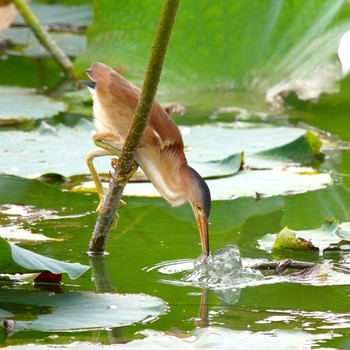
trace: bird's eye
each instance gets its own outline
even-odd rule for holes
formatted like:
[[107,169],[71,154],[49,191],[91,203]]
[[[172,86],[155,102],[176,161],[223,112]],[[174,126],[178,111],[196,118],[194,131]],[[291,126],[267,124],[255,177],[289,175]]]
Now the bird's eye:
[[196,206],[197,210],[201,211],[202,210],[202,206],[200,204],[196,204]]

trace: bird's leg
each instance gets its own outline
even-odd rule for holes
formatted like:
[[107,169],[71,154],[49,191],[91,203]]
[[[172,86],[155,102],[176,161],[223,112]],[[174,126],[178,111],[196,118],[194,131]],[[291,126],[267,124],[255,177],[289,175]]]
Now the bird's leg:
[[[106,150],[108,153],[108,155],[115,155],[119,156],[121,152],[121,150],[107,142],[109,140],[104,140],[94,139],[93,137],[94,144],[100,148]],[[122,145],[121,146],[122,148]]]
[[[105,156],[109,156],[111,155],[108,150],[102,149],[95,149],[97,150],[90,151],[87,155],[86,161],[97,190],[99,197],[100,200],[98,206],[96,210],[99,214],[102,214],[102,209],[105,197],[105,191],[102,185],[100,178],[94,165],[93,164],[93,159],[97,157]],[[119,218],[119,216],[117,212],[116,213],[111,227],[112,231],[117,225]],[[127,204],[122,200],[119,201],[119,206],[123,207]]]
[[121,139],[119,135],[113,134],[106,132],[102,132],[96,134],[92,136],[92,139],[95,145],[109,152],[111,156],[112,155],[116,155],[119,156],[124,143]]
[[107,150],[103,149],[97,149],[92,151],[91,151],[87,154],[86,161],[96,188],[98,194],[100,199],[100,201],[96,211],[99,212],[102,207],[103,201],[105,196],[105,192],[103,187],[99,176],[95,167],[93,163],[93,159],[97,157],[106,156],[110,155],[110,154]]
[[[119,136],[109,133],[105,132],[103,133],[98,133],[93,136],[93,142],[99,147],[107,151],[112,155],[116,155],[119,156],[121,152],[123,146],[123,142],[121,141]],[[115,180],[123,181],[121,185],[125,186],[132,176],[138,169],[138,165],[134,160],[133,164],[127,174],[122,179],[116,178],[110,173],[111,177]],[[116,158],[112,158],[111,164],[114,170],[118,161]],[[107,142],[112,140],[113,144]]]
[[[105,189],[104,189],[99,176],[95,167],[93,163],[93,159],[97,157],[106,156],[110,156],[111,154],[107,151],[103,149],[98,149],[91,151],[88,153],[86,158],[86,162],[88,166],[97,191],[100,199],[100,202],[96,211],[99,212],[102,207],[105,196]],[[122,200],[121,199],[119,204],[121,208],[127,204]]]
[[[108,143],[103,137],[106,137],[107,141],[112,138],[115,144],[115,135],[104,133],[100,133],[93,136],[93,142],[100,148],[92,151],[87,154],[86,161],[97,190],[100,200],[99,204],[96,211],[100,213],[101,212],[105,196],[105,191],[103,187],[99,176],[93,163],[93,159],[97,157],[105,156],[120,155],[120,149]],[[127,204],[122,200],[120,200],[119,205],[121,208]],[[118,220],[118,214],[117,213],[113,225],[114,228]],[[121,148],[123,143],[118,143]]]

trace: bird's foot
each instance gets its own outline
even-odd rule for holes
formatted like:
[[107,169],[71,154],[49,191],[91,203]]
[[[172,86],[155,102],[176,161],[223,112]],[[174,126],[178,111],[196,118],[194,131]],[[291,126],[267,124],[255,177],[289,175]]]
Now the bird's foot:
[[[100,201],[96,209],[96,212],[100,215],[104,215],[103,207],[105,199],[105,195],[101,196],[98,197],[100,197]],[[117,212],[116,211],[115,217],[111,226],[112,231],[117,225],[119,218],[119,216]],[[118,204],[118,209],[123,208],[125,205],[126,207],[126,202],[122,200],[120,200]]]
[[[111,230],[115,229],[117,226],[119,219],[119,215],[116,211],[115,216],[111,224]],[[106,215],[102,208],[102,205],[100,210],[99,208],[101,204],[102,203],[100,203],[97,209],[98,214],[102,216],[105,216]]]
[[[137,170],[138,168],[138,164],[135,162],[134,161],[130,169],[125,175],[124,177],[115,177],[110,171],[110,176],[117,182],[121,182],[121,184],[124,188],[126,185]],[[114,158],[112,158],[111,163],[113,168],[115,169],[116,165],[117,165],[118,159]]]
[[114,230],[117,226],[119,220],[119,216],[117,212],[116,211],[115,216],[111,225],[111,230]]
[[[103,211],[103,206],[105,198],[105,196],[101,197],[100,198],[100,202],[97,207],[96,210],[96,212],[100,215],[104,216],[105,214],[104,209]],[[117,227],[119,219],[119,215],[116,211],[115,216],[111,225],[111,230],[113,230]],[[118,209],[122,208],[126,206],[126,203],[121,199],[118,204]]]
[[[103,205],[105,200],[105,196],[100,196],[100,201],[96,209],[97,214],[98,213],[102,212]],[[118,206],[117,208],[119,209],[124,207],[128,204],[126,202],[120,199],[119,204],[118,202]]]

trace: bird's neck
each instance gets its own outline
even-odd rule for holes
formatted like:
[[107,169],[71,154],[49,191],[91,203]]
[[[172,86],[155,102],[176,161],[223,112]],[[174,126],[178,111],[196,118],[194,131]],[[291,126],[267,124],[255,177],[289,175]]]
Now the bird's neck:
[[149,179],[165,200],[174,206],[181,206],[187,202],[186,189],[186,185],[191,174],[188,168],[186,160],[181,162],[176,162],[174,159],[162,157],[161,162],[159,163],[155,163],[152,158],[151,159],[144,155],[138,157],[137,161]]

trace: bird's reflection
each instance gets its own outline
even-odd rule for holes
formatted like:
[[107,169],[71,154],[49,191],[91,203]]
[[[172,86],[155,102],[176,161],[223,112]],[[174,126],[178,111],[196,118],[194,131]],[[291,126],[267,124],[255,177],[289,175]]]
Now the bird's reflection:
[[209,290],[203,287],[202,291],[197,318],[195,321],[195,326],[200,328],[204,328],[209,326],[209,314],[208,310],[209,300]]

